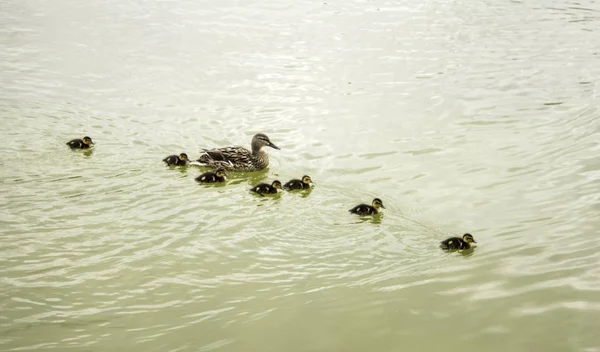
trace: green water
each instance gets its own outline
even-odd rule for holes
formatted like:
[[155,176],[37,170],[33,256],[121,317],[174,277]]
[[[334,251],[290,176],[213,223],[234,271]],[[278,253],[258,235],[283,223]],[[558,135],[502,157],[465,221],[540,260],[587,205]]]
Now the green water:
[[[157,1],[10,1],[0,4],[0,158],[0,350],[173,351],[600,351],[600,111],[600,6],[592,0],[547,4],[531,1],[319,1],[315,2]],[[183,152],[195,159],[205,147],[246,145],[257,132],[266,133],[282,150],[267,149],[272,163],[265,172],[232,175],[225,185],[201,186],[193,182],[201,168],[168,169],[160,159]],[[278,179],[283,182],[306,174],[317,184],[311,191],[260,198],[247,192],[252,184]],[[444,253],[437,247],[440,239],[472,232],[479,246],[468,253]],[[387,208],[380,217],[360,219],[346,210],[380,196]],[[64,142],[89,134],[97,144],[92,152],[72,152]]]

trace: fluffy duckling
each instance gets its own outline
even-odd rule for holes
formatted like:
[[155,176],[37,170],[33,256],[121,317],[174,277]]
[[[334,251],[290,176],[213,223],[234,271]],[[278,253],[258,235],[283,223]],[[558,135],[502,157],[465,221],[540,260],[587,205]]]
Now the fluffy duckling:
[[292,190],[309,189],[312,182],[310,176],[304,175],[301,180],[299,179],[293,179],[289,181],[283,185],[283,188],[288,190]]
[[270,184],[270,185],[266,183],[262,183],[255,186],[250,189],[250,191],[258,194],[262,196],[264,196],[264,194],[276,194],[278,191],[278,189],[282,189],[282,185],[280,181],[276,180]]
[[239,146],[209,149],[204,149],[204,152],[194,164],[195,165],[206,166],[215,168],[220,167],[230,171],[246,172],[259,171],[265,169],[269,164],[269,159],[268,154],[261,149],[266,146],[276,149],[281,149],[271,142],[268,136],[262,133],[259,133],[253,136],[251,143],[251,151],[243,147]]
[[66,143],[71,149],[89,149],[91,145],[95,144],[93,143],[91,138],[87,136],[86,136],[82,138],[84,139],[74,139]]
[[195,179],[197,182],[204,183],[212,183],[223,182],[226,180],[226,176],[228,176],[228,174],[222,168],[218,168],[214,173],[212,172],[207,172],[202,174]]
[[350,213],[356,214],[361,216],[378,214],[380,208],[384,208],[385,210],[385,207],[382,202],[380,198],[376,198],[372,200],[372,205],[362,204],[360,204],[356,206],[349,210]]
[[187,154],[183,153],[179,154],[181,155],[173,155],[169,156],[162,160],[169,166],[186,166],[189,161]]
[[466,232],[461,238],[457,237],[452,237],[445,240],[441,242],[440,247],[445,250],[462,250],[469,249],[472,247],[471,243],[478,243],[474,239],[472,235]]

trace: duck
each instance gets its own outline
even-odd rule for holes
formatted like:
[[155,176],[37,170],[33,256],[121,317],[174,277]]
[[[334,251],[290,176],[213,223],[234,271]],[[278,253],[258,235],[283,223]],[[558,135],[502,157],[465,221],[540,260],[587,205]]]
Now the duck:
[[309,189],[312,182],[312,180],[310,176],[306,175],[304,175],[301,180],[299,179],[293,179],[287,182],[283,185],[283,188],[288,190],[292,190]]
[[259,171],[265,169],[269,164],[269,159],[268,154],[261,149],[266,146],[279,150],[281,149],[270,141],[269,137],[261,132],[253,136],[251,143],[251,151],[241,146],[235,146],[210,149],[203,149],[203,153],[194,165],[205,166],[216,168],[220,167],[229,171],[246,172]]
[[260,195],[260,196],[264,196],[264,194],[276,194],[278,191],[278,189],[282,189],[282,185],[280,181],[276,180],[274,180],[271,184],[265,183],[261,183],[251,188],[250,191]]
[[356,206],[349,210],[350,213],[356,214],[361,216],[378,214],[380,208],[384,208],[385,210],[385,207],[382,202],[380,198],[374,198],[371,205],[364,204],[360,204]]
[[182,153],[179,155],[171,155],[162,160],[169,166],[186,166],[189,161],[189,159],[186,153]]
[[223,168],[219,168],[212,172],[207,172],[202,174],[194,179],[198,182],[203,183],[212,183],[223,182],[226,180],[226,176],[228,176],[228,175]]
[[89,136],[86,136],[82,138],[84,139],[74,139],[66,143],[71,149],[88,149],[94,144]]
[[440,247],[444,250],[448,251],[453,250],[464,250],[472,248],[472,243],[478,243],[474,239],[472,235],[467,233],[462,236],[462,238],[458,237],[452,237],[440,242]]

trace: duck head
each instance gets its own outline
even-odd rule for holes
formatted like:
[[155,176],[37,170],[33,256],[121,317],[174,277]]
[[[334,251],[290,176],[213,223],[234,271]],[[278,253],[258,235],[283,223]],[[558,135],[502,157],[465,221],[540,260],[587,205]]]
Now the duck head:
[[274,148],[279,150],[280,148],[271,142],[268,136],[262,133],[261,133],[254,135],[251,145],[252,145],[252,149],[253,151],[257,151],[261,149],[262,147],[267,146]]
[[218,177],[222,177],[229,176],[225,171],[224,169],[220,168],[218,168],[215,172],[215,173]]
[[85,136],[83,139],[84,144],[89,145],[95,144],[91,141],[93,140],[88,136]]
[[280,181],[276,180],[275,179],[272,183],[272,187],[276,189],[282,189],[282,185]]
[[463,241],[469,243],[477,243],[474,239],[472,235],[468,233],[467,233],[463,235],[462,238]]
[[302,182],[305,184],[309,184],[309,186],[312,182],[312,180],[310,176],[306,175],[305,174],[302,178]]
[[183,161],[189,161],[189,159],[186,153],[182,153],[179,155],[179,159]]
[[381,199],[377,198],[374,198],[372,202],[372,206],[376,209],[383,208],[385,209],[385,207],[382,202]]

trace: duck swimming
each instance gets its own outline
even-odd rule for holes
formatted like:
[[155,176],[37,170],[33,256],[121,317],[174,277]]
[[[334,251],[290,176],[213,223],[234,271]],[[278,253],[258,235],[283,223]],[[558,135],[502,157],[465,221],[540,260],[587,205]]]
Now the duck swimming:
[[287,190],[292,190],[309,189],[312,182],[310,176],[304,175],[301,180],[299,179],[293,179],[289,181],[283,185],[283,188]]
[[384,208],[385,210],[385,207],[382,202],[380,198],[376,198],[372,200],[372,205],[362,204],[356,206],[349,210],[350,213],[357,214],[361,216],[378,214],[380,208]]
[[179,155],[173,155],[169,156],[162,160],[169,166],[184,166],[188,164],[189,159],[187,155],[188,154],[182,153]]
[[202,183],[211,183],[224,182],[226,179],[227,173],[225,173],[224,169],[220,168],[218,168],[214,173],[212,172],[206,172],[195,178],[196,181]]
[[269,164],[269,158],[267,153],[261,149],[265,146],[280,150],[281,149],[271,142],[268,136],[262,133],[253,136],[251,143],[251,151],[241,146],[237,146],[209,149],[203,149],[204,153],[200,156],[195,165],[206,166],[215,168],[220,167],[226,170],[244,172],[259,171],[265,169]]
[[71,149],[89,149],[91,145],[95,144],[93,143],[91,138],[87,136],[86,136],[82,138],[84,139],[74,139],[66,143]]
[[471,243],[478,243],[474,239],[472,235],[466,232],[461,238],[457,237],[452,237],[445,240],[441,242],[440,247],[444,250],[448,251],[453,250],[464,250],[469,249],[472,247]]
[[250,191],[258,194],[262,196],[264,196],[264,194],[276,194],[278,191],[278,189],[282,189],[282,185],[280,181],[276,180],[274,180],[270,185],[266,183],[262,183],[255,186],[250,189]]

